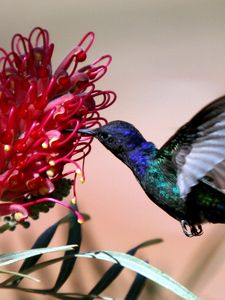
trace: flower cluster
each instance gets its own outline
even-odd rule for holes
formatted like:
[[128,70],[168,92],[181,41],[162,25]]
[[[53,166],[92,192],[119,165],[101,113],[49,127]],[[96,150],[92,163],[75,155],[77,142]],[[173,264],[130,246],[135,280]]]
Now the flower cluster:
[[[69,205],[54,197],[57,188],[64,182],[67,175],[74,173],[72,203],[75,203],[75,180],[78,174],[82,182],[84,179],[83,162],[85,157],[90,151],[92,138],[83,136],[78,132],[79,128],[91,128],[107,121],[100,116],[99,111],[111,105],[115,100],[116,96],[114,92],[97,90],[95,84],[106,72],[112,56],[106,55],[87,65],[82,65],[94,40],[94,32],[88,32],[78,44],[64,59],[53,73],[51,62],[54,46],[49,40],[49,33],[44,29],[35,27],[27,38],[18,33],[13,37],[10,52],[0,49],[0,177],[0,216],[12,214],[16,220],[21,221],[32,215],[32,206],[42,203],[57,202],[74,210],[81,222],[81,215]],[[65,170],[65,164],[72,164],[71,172]]]

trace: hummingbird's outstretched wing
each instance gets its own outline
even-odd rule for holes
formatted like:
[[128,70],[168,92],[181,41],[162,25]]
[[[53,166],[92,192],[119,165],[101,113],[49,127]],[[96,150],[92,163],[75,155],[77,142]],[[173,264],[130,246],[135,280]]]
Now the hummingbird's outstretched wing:
[[180,189],[181,195],[184,199],[189,192],[191,188],[199,182],[205,176],[204,180],[209,179],[208,183],[221,190],[225,189],[225,96],[224,96],[212,102],[200,111],[187,123],[178,130],[161,148],[158,153],[159,157],[164,157],[165,161],[172,162],[173,166],[177,172],[177,183]]

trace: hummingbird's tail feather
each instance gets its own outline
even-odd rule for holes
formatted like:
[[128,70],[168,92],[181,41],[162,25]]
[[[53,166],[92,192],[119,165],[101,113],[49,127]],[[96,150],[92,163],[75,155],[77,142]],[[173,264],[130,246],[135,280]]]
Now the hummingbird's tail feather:
[[225,223],[225,195],[224,191],[217,188],[212,184],[206,181],[200,181],[198,185],[192,188],[192,190],[189,194],[186,201],[188,212],[188,216],[190,213],[195,224],[200,224],[205,222],[216,223]]
[[225,195],[223,195],[224,197],[223,202],[221,202],[212,207],[205,212],[205,215],[208,221],[208,222],[213,223],[225,223]]

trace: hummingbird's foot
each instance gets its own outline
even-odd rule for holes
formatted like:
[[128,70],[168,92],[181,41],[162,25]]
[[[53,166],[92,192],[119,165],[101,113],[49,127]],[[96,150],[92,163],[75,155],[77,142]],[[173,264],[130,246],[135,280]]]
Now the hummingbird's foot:
[[198,236],[202,235],[203,233],[202,226],[200,225],[195,225],[197,226],[191,225],[185,220],[181,220],[181,223],[180,221],[182,228],[182,229],[185,235],[189,237]]

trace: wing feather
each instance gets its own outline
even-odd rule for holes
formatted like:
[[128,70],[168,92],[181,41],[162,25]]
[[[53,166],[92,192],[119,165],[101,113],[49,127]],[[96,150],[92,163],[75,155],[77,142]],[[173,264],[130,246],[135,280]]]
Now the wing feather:
[[163,156],[167,158],[167,161],[172,161],[177,172],[177,183],[183,198],[188,194],[193,186],[206,176],[210,178],[216,188],[225,189],[225,95],[209,104],[204,108],[174,134],[159,151],[159,156]]
[[215,168],[206,175],[211,179],[212,182],[215,186],[216,187],[224,191],[225,189],[225,160],[223,161],[214,167]]

